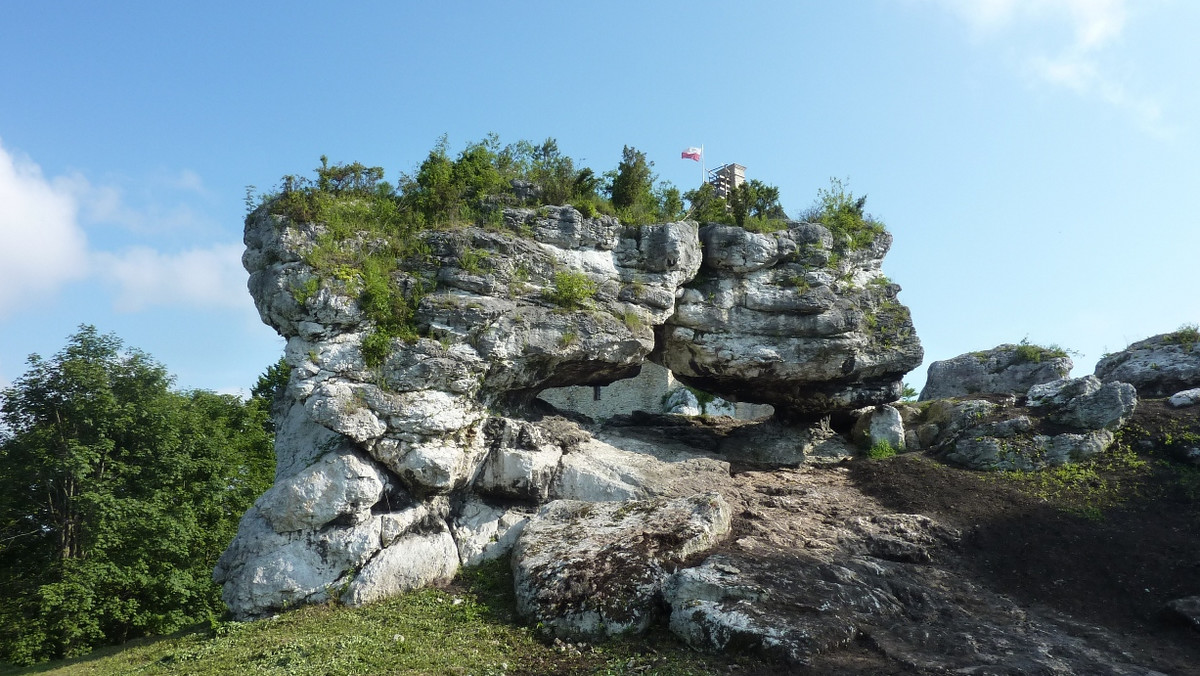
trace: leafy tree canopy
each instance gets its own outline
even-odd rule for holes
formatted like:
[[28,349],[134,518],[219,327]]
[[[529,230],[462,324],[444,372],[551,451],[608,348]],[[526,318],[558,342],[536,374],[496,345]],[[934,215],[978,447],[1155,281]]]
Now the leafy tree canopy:
[[204,391],[174,392],[166,369],[140,350],[126,349],[119,339],[83,325],[63,350],[48,360],[32,354],[27,372],[0,396],[0,524],[0,660],[22,663],[86,653],[95,645],[122,641],[140,635],[170,632],[224,610],[211,574],[216,558],[234,536],[240,516],[271,483],[273,458],[267,403]]

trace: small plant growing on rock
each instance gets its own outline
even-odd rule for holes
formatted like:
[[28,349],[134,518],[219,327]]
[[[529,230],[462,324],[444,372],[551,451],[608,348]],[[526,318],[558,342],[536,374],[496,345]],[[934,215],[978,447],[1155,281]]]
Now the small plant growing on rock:
[[867,452],[867,457],[873,459],[881,459],[893,457],[897,454],[897,450],[886,440],[882,439],[875,442]]
[[462,269],[467,272],[474,275],[478,275],[482,273],[484,264],[490,264],[490,250],[467,248],[459,255],[459,264]]
[[644,325],[641,317],[636,310],[630,308],[625,310],[621,318],[628,329],[635,330],[639,329]]
[[1190,352],[1197,343],[1200,343],[1200,327],[1196,324],[1184,324],[1176,331],[1166,336],[1164,342],[1181,345],[1184,350]]
[[553,289],[546,292],[546,298],[551,302],[564,309],[578,309],[583,307],[584,303],[593,297],[597,290],[597,285],[585,273],[570,271],[560,271],[555,273],[553,280]]
[[820,223],[829,229],[834,239],[834,248],[844,251],[852,251],[867,248],[885,229],[884,224],[864,211],[866,196],[856,197],[847,189],[846,181],[832,177],[828,189],[819,189],[817,199],[811,207],[800,215],[799,220]]
[[1041,363],[1043,360],[1066,357],[1069,355],[1068,351],[1058,345],[1054,344],[1045,347],[1029,343],[1027,339],[1023,339],[1017,346],[1015,351],[1016,363]]

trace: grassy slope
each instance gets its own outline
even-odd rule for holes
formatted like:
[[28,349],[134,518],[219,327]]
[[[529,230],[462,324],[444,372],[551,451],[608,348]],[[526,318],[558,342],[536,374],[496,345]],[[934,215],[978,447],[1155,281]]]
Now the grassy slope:
[[214,628],[201,627],[169,637],[141,640],[97,651],[87,657],[50,663],[22,669],[0,668],[0,674],[86,674],[100,676],[123,674],[293,674],[297,675],[354,674],[706,674],[741,669],[740,673],[759,673],[769,667],[753,660],[705,656],[693,652],[663,632],[646,638],[578,648],[539,640],[536,630],[515,623],[511,575],[503,561],[466,572],[451,588],[418,590],[391,600],[359,608],[330,605],[304,607],[264,621],[248,623],[222,623]]

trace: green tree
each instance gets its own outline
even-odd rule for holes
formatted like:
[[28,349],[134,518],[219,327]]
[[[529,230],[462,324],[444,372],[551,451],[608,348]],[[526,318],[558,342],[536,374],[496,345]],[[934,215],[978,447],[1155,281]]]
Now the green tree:
[[51,360],[31,355],[27,372],[0,394],[0,525],[0,660],[22,663],[86,653],[95,645],[122,641],[139,635],[167,633],[223,610],[211,573],[215,560],[234,535],[240,516],[271,482],[273,457],[265,403],[202,391],[173,393],[166,370],[141,351],[125,348],[119,339],[84,325]]
[[652,193],[655,177],[651,170],[653,163],[648,161],[645,154],[630,146],[623,146],[622,159],[618,166],[616,175],[612,182],[611,191],[611,201],[616,210],[629,209],[640,203],[654,202]]
[[684,193],[683,198],[687,200],[690,206],[687,216],[702,223],[710,222],[721,223],[731,223],[732,219],[726,201],[717,194],[713,186],[705,181],[699,188]]
[[747,217],[751,217],[762,221],[772,219],[786,219],[786,214],[779,202],[779,187],[769,185],[757,179],[751,179],[742,183],[736,188],[730,192],[728,203],[735,223],[741,227],[745,227]]

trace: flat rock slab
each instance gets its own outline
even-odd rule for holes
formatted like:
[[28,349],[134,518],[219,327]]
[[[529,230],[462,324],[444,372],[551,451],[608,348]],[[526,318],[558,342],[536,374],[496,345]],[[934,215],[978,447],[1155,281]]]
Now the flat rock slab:
[[602,503],[560,500],[545,505],[525,528],[515,546],[512,559],[519,614],[560,637],[596,638],[644,631],[659,612],[662,587],[672,570],[691,557],[709,551],[731,531],[731,508],[719,493],[707,493],[674,500],[660,499]]

